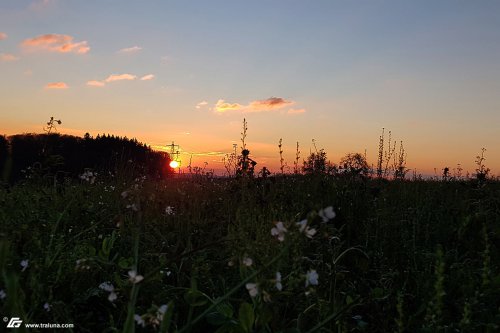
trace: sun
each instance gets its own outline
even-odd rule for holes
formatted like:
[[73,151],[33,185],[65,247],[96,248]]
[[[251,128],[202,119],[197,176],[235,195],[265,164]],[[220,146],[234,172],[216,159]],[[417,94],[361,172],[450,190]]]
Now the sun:
[[174,169],[178,167],[179,167],[179,162],[174,160],[172,160],[169,165],[170,165],[170,167]]

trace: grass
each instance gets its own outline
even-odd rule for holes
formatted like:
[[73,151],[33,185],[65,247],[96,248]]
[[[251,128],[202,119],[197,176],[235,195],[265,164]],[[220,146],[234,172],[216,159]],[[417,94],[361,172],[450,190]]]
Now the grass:
[[[35,179],[0,189],[0,288],[6,295],[0,302],[1,313],[8,317],[19,317],[27,323],[73,323],[75,332],[427,332],[492,332],[500,330],[500,183],[464,181],[407,181],[359,180],[320,175],[315,176],[295,175],[260,179],[176,178],[159,181],[98,176],[95,182],[69,180],[56,184]],[[283,242],[270,233],[279,220],[286,229]],[[309,238],[296,222],[303,221],[317,232]],[[330,205],[337,215],[329,220],[321,216]],[[311,279],[313,270],[317,272],[318,280]],[[104,281],[113,287],[103,288]],[[20,266],[27,259],[27,267]]]

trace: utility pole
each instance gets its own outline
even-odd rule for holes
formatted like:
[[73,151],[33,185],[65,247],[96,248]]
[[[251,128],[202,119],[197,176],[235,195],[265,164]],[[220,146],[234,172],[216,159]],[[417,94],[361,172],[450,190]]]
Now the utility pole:
[[179,160],[180,150],[180,146],[175,144],[175,143],[176,142],[172,141],[171,145],[167,146],[170,147],[170,155],[171,161],[176,161],[178,165],[179,171],[178,171],[180,175],[180,169],[181,161]]
[[[169,145],[170,149],[170,153],[171,159],[178,161],[180,152],[179,149],[179,145],[176,145],[173,140],[171,145]],[[175,155],[175,159],[174,157]]]

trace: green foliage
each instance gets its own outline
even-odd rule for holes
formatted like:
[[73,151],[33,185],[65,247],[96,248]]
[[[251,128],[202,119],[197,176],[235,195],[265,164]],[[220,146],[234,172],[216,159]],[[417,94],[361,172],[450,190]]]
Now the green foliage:
[[0,311],[7,316],[17,316],[28,322],[74,323],[77,332],[323,332],[433,332],[437,331],[492,332],[500,328],[500,258],[496,255],[500,246],[500,183],[489,180],[478,187],[477,182],[425,181],[388,182],[379,179],[354,182],[348,177],[303,176],[299,175],[241,181],[237,179],[200,178],[195,180],[114,177],[98,174],[93,181],[69,181],[55,187],[33,180],[0,189],[0,290],[6,294],[0,301]]

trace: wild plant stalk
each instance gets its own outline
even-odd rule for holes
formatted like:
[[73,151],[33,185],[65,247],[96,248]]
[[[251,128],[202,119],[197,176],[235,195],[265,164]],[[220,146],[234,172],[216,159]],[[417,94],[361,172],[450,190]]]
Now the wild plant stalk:
[[299,143],[297,140],[296,147],[296,154],[294,164],[294,174],[299,174],[299,162],[300,156]]
[[394,155],[394,164],[393,162],[394,178],[396,179],[404,179],[406,174],[408,170],[406,168],[406,161],[407,155],[403,146],[403,141],[400,141],[400,146],[399,151],[397,155]]
[[401,333],[405,332],[404,317],[404,294],[400,291],[397,296],[397,300],[396,307],[398,315],[395,321],[397,325],[398,331],[396,332]]
[[318,154],[318,152],[315,139],[312,139],[312,143],[315,150],[316,154]]
[[457,165],[455,178],[459,180],[462,179],[462,174],[463,168],[462,168],[460,163],[457,164]]
[[233,150],[230,154],[226,154],[222,161],[229,177],[234,176],[236,173],[238,161],[236,150],[237,148],[237,144],[233,144]]
[[58,125],[62,124],[62,122],[61,120],[57,120],[52,116],[48,122],[47,121],[47,126],[46,126],[42,129],[49,134],[54,130],[55,132],[56,128],[56,122]]
[[477,165],[476,172],[476,176],[477,180],[481,181],[485,181],[490,171],[490,169],[485,166],[484,161],[487,159],[483,156],[486,151],[485,147],[481,149],[481,154],[477,156],[476,155],[476,159],[475,164]]
[[242,150],[246,150],[246,145],[245,141],[247,134],[247,129],[248,129],[246,120],[244,117],[243,124],[243,132],[241,134]]
[[246,120],[244,117],[243,126],[243,132],[241,133],[242,137],[241,136],[242,148],[241,155],[239,156],[236,174],[242,176],[247,177],[253,177],[254,173],[254,168],[257,163],[249,157],[250,151],[246,148],[246,144],[245,140],[247,135],[247,129],[248,129]]
[[[56,123],[59,125],[63,123],[61,122],[63,121],[54,119],[54,117],[50,117],[49,121],[45,124],[47,124],[47,126],[44,126],[43,129],[48,135],[54,130],[55,132],[56,128]],[[48,136],[45,141],[44,146],[42,150],[42,153],[45,154],[46,152],[48,141]]]
[[379,138],[379,148],[378,152],[377,169],[377,177],[380,178],[383,176],[383,172],[382,167],[384,151],[384,135],[385,127],[384,129],[383,127],[381,136]]
[[432,299],[429,303],[426,314],[425,321],[430,329],[438,331],[442,328],[444,297],[446,293],[444,289],[445,271],[445,264],[443,251],[441,246],[439,246],[436,252],[435,277],[436,280],[434,284],[434,294]]
[[482,284],[483,288],[487,287],[490,284],[491,267],[490,244],[489,237],[487,229],[486,223],[484,223],[482,232],[485,245],[485,248],[482,254],[483,259],[482,278]]
[[280,162],[280,169],[282,176],[284,173],[284,162],[282,146],[282,138],[280,138],[278,148],[279,146]]
[[395,140],[393,145],[391,145],[391,135],[392,135],[391,131],[389,131],[388,140],[389,144],[388,146],[388,150],[384,152],[384,157],[385,163],[383,175],[384,177],[388,177],[390,173],[390,163],[395,152],[396,146],[396,142]]

